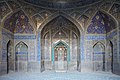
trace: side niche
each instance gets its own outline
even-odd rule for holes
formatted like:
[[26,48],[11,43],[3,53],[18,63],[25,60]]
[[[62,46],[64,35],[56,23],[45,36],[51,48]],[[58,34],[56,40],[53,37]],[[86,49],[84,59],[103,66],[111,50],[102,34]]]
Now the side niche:
[[18,71],[27,71],[28,61],[28,47],[25,43],[21,41],[21,42],[18,43],[15,47],[15,70]]

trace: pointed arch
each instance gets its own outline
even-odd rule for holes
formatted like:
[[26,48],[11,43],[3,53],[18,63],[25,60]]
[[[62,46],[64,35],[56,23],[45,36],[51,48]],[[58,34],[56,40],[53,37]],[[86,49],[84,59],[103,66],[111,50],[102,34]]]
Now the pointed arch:
[[55,47],[60,44],[65,45],[67,47],[69,47],[67,43],[63,41],[60,41],[58,42],[52,46]]
[[104,50],[105,50],[105,45],[101,42],[100,41],[96,42],[93,46],[93,49],[96,45],[101,44],[102,45]]
[[[59,40],[61,41],[56,42],[58,43],[53,44],[52,51],[52,57],[51,55],[52,59],[52,62],[55,68],[55,70],[58,70],[62,68],[64,71],[64,69],[67,70],[67,67],[70,62],[70,48],[68,44],[63,41]],[[59,65],[60,62],[61,65]],[[61,64],[61,62],[62,62],[62,63]]]
[[[60,42],[58,41],[62,41],[68,44],[71,49],[65,49],[70,51],[66,51],[69,52],[71,51],[72,59],[71,59],[73,62],[74,63],[70,63],[74,65],[73,67],[75,68],[69,67],[75,70],[79,69],[78,68],[78,65],[80,65],[80,59],[77,58],[80,58],[80,52],[79,50],[80,42],[79,42],[81,34],[83,34],[83,33],[79,31],[83,31],[83,28],[82,30],[78,30],[80,29],[80,25],[77,27],[74,23],[74,21],[70,21],[69,18],[74,19],[70,17],[67,18],[65,14],[61,12],[57,13],[55,14],[57,15],[52,15],[55,17],[51,17],[49,21],[48,22],[41,25],[38,30],[39,30],[38,32],[42,34],[40,34],[41,42],[41,71],[47,70],[49,69],[53,69],[53,71],[55,66],[54,61],[55,63],[54,56],[55,58],[54,53],[54,44],[58,43]],[[69,58],[70,54],[69,54],[67,59],[67,63],[66,64],[68,65],[70,61],[70,56]],[[57,33],[58,35],[56,37],[52,37]],[[73,51],[74,48],[71,47],[75,47],[76,50],[76,52],[74,52],[75,50]],[[49,63],[51,62],[53,62],[49,65],[45,63]],[[45,38],[46,34],[48,35],[47,38]],[[73,34],[75,34],[74,38],[73,35]],[[61,42],[59,43],[61,44],[63,43]],[[72,43],[71,45],[69,44]],[[52,65],[54,66],[49,66]],[[77,22],[76,24],[78,24]],[[54,19],[51,19],[52,18]],[[73,45],[75,46],[72,46]]]
[[15,47],[15,70],[18,71],[27,71],[28,57],[28,47],[24,42],[20,41]]
[[17,43],[16,46],[16,47],[21,44],[24,44],[28,49],[28,46],[25,42],[21,41]]
[[75,24],[73,25],[76,25],[80,32],[80,34],[83,34],[84,32],[84,28],[74,19],[68,15],[62,12],[57,12],[55,13],[49,17],[46,19],[48,20],[46,20],[42,23],[38,29],[38,31],[40,31],[41,32],[44,26],[54,19],[60,16],[63,16],[64,17],[73,23]]
[[103,43],[99,42],[97,42],[97,44],[96,42],[94,46],[93,44],[93,71],[105,71],[105,47]]

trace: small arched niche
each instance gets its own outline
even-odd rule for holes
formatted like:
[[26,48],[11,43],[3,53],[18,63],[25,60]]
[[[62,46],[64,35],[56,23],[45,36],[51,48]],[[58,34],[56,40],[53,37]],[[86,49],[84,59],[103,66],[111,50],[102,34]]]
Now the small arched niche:
[[105,71],[105,48],[104,44],[100,43],[102,42],[97,42],[93,47],[93,70],[96,71]]
[[28,47],[25,43],[21,41],[21,42],[18,43],[15,47],[15,70],[18,71],[27,71],[28,57]]
[[53,47],[52,50],[52,62],[54,63],[54,67],[56,71],[64,71],[62,70],[67,71],[68,67],[67,67],[70,61],[70,54],[69,50],[70,50],[68,45],[64,42],[62,41],[57,42]]

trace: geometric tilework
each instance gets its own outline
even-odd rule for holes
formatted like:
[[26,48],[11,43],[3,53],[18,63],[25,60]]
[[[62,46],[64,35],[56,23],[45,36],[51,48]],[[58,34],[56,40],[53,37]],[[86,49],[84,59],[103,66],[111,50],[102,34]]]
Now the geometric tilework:
[[13,34],[6,31],[7,30],[2,29],[2,35],[4,35],[8,37],[10,39],[14,39],[14,35]]
[[32,18],[34,22],[37,27],[38,28],[44,20],[42,16],[38,14],[37,14],[32,17]]
[[34,35],[14,35],[14,39],[36,39],[36,36]]
[[101,12],[100,13],[103,19],[104,23],[105,29],[107,33],[115,29],[116,29],[117,25],[116,27],[115,23],[114,19],[113,19],[109,16]]
[[34,30],[32,26],[30,25],[28,17],[25,15],[23,11],[19,11],[15,13],[5,21],[4,26],[4,28],[14,33],[27,33],[31,34],[34,33]]
[[10,12],[10,8],[8,6],[5,2],[0,2],[0,21]]
[[98,35],[87,35],[85,39],[88,40],[105,40],[106,39],[106,35],[100,35],[102,36]]
[[99,11],[100,12],[97,12],[95,16],[93,18],[90,25],[88,26],[87,33],[90,34],[105,34],[116,28],[116,27],[113,20],[108,16],[105,14]]
[[114,4],[110,10],[109,9],[109,13],[113,15],[116,19],[120,20],[120,4]]
[[87,30],[87,33],[90,34],[96,34],[94,33],[99,34],[105,34],[106,32],[104,25],[104,21],[103,21],[102,17],[98,11],[97,13],[93,18],[90,25],[89,26]]
[[107,39],[111,39],[115,36],[117,36],[117,31],[116,30],[112,32],[108,35],[107,34]]

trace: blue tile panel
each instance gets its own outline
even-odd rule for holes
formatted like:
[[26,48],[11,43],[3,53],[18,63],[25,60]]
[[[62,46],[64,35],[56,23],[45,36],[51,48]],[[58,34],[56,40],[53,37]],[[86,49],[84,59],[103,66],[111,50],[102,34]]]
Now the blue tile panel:
[[83,62],[84,60],[84,36],[81,36],[80,47],[80,52],[81,50],[80,57],[82,58],[80,58]]
[[110,39],[117,35],[117,31],[116,30],[112,32],[108,35],[107,34],[107,39]]
[[38,53],[37,58],[38,61],[41,61],[41,48],[40,44],[41,46],[40,41],[40,31],[38,34],[37,41],[38,45],[37,43],[38,48],[38,52],[36,53]]
[[6,20],[4,24],[4,28],[12,32],[13,33],[20,33],[33,34],[34,33],[34,29],[31,25],[28,18],[23,11],[19,11],[15,13],[13,15],[7,19]]
[[14,39],[36,39],[36,35],[14,35]]
[[88,25],[87,33],[90,34],[105,34],[111,31],[117,27],[116,25],[115,27],[115,24],[113,20],[114,19],[110,19],[112,18],[110,17],[105,14],[101,12],[97,12],[95,16],[93,18],[89,26]]
[[86,40],[105,40],[106,39],[106,35],[87,35],[86,38]]
[[2,61],[6,61],[7,59],[7,44],[9,40],[13,40],[14,36],[14,35],[3,29],[2,30]]

